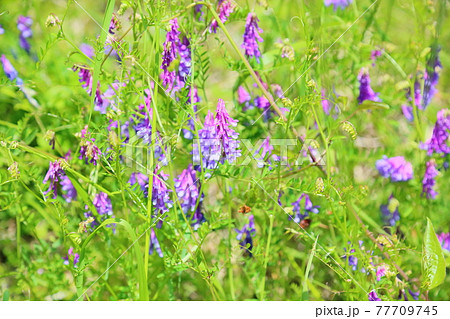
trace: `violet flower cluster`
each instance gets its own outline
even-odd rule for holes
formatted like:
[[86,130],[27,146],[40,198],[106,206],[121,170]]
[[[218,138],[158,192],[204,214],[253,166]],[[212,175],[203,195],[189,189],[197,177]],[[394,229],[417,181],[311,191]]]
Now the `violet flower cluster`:
[[73,247],[71,247],[68,249],[68,253],[64,258],[63,256],[64,264],[65,265],[70,265],[71,260],[72,261],[73,267],[76,268],[80,257],[78,253],[74,253],[73,251],[74,251]]
[[149,254],[152,255],[155,250],[156,252],[160,258],[163,258],[163,253],[160,246],[159,242],[156,236],[156,234],[153,228],[151,228],[150,241],[149,250]]
[[313,205],[308,194],[303,193],[298,199],[298,200],[292,203],[294,215],[293,216],[289,216],[289,219],[292,219],[295,223],[299,223],[304,219],[311,213],[318,214],[320,206],[317,206]]
[[[192,62],[191,61],[190,41],[185,36],[181,42],[180,37],[181,31],[180,33],[177,17],[169,21],[169,30],[166,35],[166,39],[164,43],[164,50],[162,56],[162,61],[161,68],[163,71],[160,76],[161,77],[163,86],[167,88],[167,91],[174,92],[180,91],[186,84],[186,78],[190,75]],[[172,70],[172,63],[179,57],[179,64],[177,70]]]
[[385,204],[380,206],[380,210],[381,212],[382,218],[385,224],[389,226],[394,227],[396,224],[400,219],[400,215],[398,210],[399,204],[398,200],[397,200],[391,195],[388,200],[389,201]]
[[358,77],[359,83],[360,83],[358,100],[359,104],[363,103],[363,101],[368,100],[376,102],[381,102],[381,100],[378,96],[378,95],[379,94],[374,92],[370,85],[370,78],[369,74],[367,70],[362,69],[359,74]]
[[442,154],[443,157],[450,153],[450,147],[448,144],[450,132],[450,109],[441,109],[437,114],[437,120],[434,127],[430,140],[429,140],[420,146],[427,151],[427,155],[430,156],[434,153],[437,154]]
[[434,188],[436,183],[435,179],[438,175],[439,173],[437,169],[436,168],[436,164],[434,160],[431,160],[426,163],[426,168],[423,180],[422,181],[422,195],[425,195],[427,199],[435,199],[435,198],[438,194],[435,190]]
[[48,190],[44,194],[48,195],[51,191],[53,194],[53,198],[57,198],[57,188],[58,184],[61,185],[61,189],[63,190],[63,196],[67,202],[71,202],[71,201],[76,199],[77,193],[73,185],[70,180],[66,175],[61,165],[61,161],[57,160],[49,163],[49,169],[44,177],[43,184],[50,182]]
[[392,182],[407,181],[413,178],[413,169],[411,163],[407,162],[404,157],[400,156],[389,158],[386,156],[382,156],[384,157],[376,162],[376,167],[382,177],[389,178]]
[[259,49],[258,42],[263,42],[263,40],[259,34],[264,31],[257,25],[259,20],[255,13],[249,13],[246,20],[245,31],[243,37],[243,42],[241,46],[245,51],[245,55],[249,58],[254,56],[256,60],[259,64],[261,54]]
[[88,132],[88,126],[86,125],[79,134],[80,138],[81,138],[80,145],[80,154],[79,159],[85,159],[86,164],[89,162],[95,164],[93,165],[97,165],[101,152],[99,148],[95,145],[95,138],[90,138],[90,132]]
[[193,221],[192,227],[196,230],[205,220],[204,216],[201,212],[201,203],[203,200],[204,195],[202,194],[200,197],[200,185],[196,176],[196,172],[193,168],[191,163],[187,169],[183,170],[181,174],[176,178],[175,177],[174,182],[175,190],[180,201],[182,210]]
[[422,103],[424,110],[428,106],[432,98],[433,98],[437,91],[436,87],[439,80],[439,75],[438,70],[443,67],[439,59],[439,55],[440,47],[436,46],[431,49],[430,57],[427,63],[427,65],[424,76],[424,83]]
[[351,0],[324,0],[324,5],[328,7],[328,6],[333,5],[335,11],[338,9],[336,8],[344,9],[353,1]]
[[375,290],[371,290],[373,291],[369,292],[368,296],[368,300],[371,301],[382,301],[378,296]]
[[[236,6],[236,5],[233,0],[219,0],[218,3],[218,15],[221,22],[224,23],[228,20],[228,18],[234,10]],[[213,19],[210,25],[210,30],[209,28],[210,33],[215,33],[217,32],[218,24],[217,20]]]
[[[165,174],[160,168],[157,164],[154,171],[153,180],[152,198],[152,202],[154,209],[155,216],[162,215],[168,212],[171,207],[173,206],[173,202],[170,198],[170,194],[171,190],[167,188],[165,181],[168,179],[169,175]],[[164,221],[160,220],[157,225],[157,228],[161,228]],[[147,186],[148,189],[148,183]]]
[[[194,114],[194,117],[197,119],[196,114],[198,110],[197,105],[200,101],[200,97],[198,96],[198,92],[197,87],[193,86],[189,89],[189,93],[188,99],[186,103],[189,107],[192,105]],[[187,123],[188,129],[183,129],[183,134],[186,139],[193,139],[194,134],[195,130],[195,124],[194,120],[190,114]]]
[[17,27],[20,32],[19,39],[19,43],[22,48],[28,53],[30,53],[31,44],[28,41],[28,39],[32,37],[32,32],[31,28],[33,21],[30,17],[26,16],[19,16],[19,17],[17,21]]
[[232,126],[236,126],[238,121],[231,118],[225,108],[225,104],[223,100],[219,98],[215,117],[209,110],[206,118],[205,116],[204,128],[199,131],[199,142],[201,151],[202,161],[200,161],[200,154],[197,142],[193,144],[193,161],[198,164],[202,162],[203,168],[210,169],[215,169],[219,163],[223,164],[226,161],[231,164],[235,162],[237,157],[241,156],[241,152],[239,148],[238,133],[231,128]]
[[7,56],[3,55],[1,56],[1,60],[5,74],[10,81],[12,82],[15,80],[17,85],[19,85],[19,86],[23,84],[23,80],[18,76],[18,73],[11,63],[6,57]]
[[249,214],[248,219],[248,223],[244,225],[242,229],[241,230],[237,229],[234,230],[238,233],[237,234],[236,239],[240,241],[239,243],[241,247],[241,249],[243,249],[248,253],[249,257],[253,256],[252,252],[253,246],[253,237],[255,236],[256,232],[254,221],[254,216]]
[[444,249],[450,252],[450,233],[442,233],[437,236],[440,243],[443,249]]

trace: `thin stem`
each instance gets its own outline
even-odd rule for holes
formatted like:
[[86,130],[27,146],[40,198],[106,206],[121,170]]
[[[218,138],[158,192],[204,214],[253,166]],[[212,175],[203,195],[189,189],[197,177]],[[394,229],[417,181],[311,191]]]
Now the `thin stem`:
[[270,215],[269,218],[269,230],[264,260],[264,269],[263,276],[260,289],[260,300],[265,300],[265,282],[269,257],[271,241],[273,226],[274,219],[274,215]]

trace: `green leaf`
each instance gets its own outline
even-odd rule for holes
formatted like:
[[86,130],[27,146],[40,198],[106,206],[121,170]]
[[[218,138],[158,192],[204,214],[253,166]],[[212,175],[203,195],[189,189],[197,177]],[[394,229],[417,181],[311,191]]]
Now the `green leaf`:
[[369,100],[364,100],[359,106],[360,109],[388,109],[390,108],[388,104],[380,102],[377,102]]
[[445,261],[441,246],[438,240],[436,235],[432,224],[429,218],[427,218],[427,225],[426,229],[423,243],[422,262],[422,274],[424,278],[422,285],[424,289],[430,290],[440,285],[444,281],[446,274]]

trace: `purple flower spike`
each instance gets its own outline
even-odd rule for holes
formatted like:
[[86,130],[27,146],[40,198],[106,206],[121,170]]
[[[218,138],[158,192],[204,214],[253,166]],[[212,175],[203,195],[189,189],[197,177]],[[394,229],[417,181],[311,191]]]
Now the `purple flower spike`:
[[408,121],[411,122],[414,120],[413,110],[413,106],[403,105],[401,106],[403,114]]
[[[236,6],[236,4],[231,0],[219,0],[218,16],[222,23],[225,23],[228,19],[228,18],[234,10]],[[217,33],[218,23],[215,19],[213,19],[210,25],[210,30],[209,28],[210,33]]]
[[174,60],[175,60],[177,56],[177,52],[180,42],[179,36],[180,34],[177,17],[169,21],[169,30],[166,35],[166,39],[164,43],[164,50],[162,56],[162,61],[161,68],[163,72],[161,76],[163,86],[167,87],[168,91],[172,90],[175,80],[176,75],[176,71],[169,71],[169,67]]
[[389,158],[387,156],[383,156],[383,159],[376,161],[376,167],[380,174],[382,176],[386,178],[390,178],[392,182],[406,181],[413,178],[413,169],[411,163],[407,162],[404,157],[400,156]]
[[160,246],[159,242],[156,236],[156,234],[153,228],[151,230],[150,242],[149,253],[151,256],[155,250],[156,251],[159,257],[162,258],[163,258],[163,253]]
[[49,169],[43,181],[44,185],[45,184],[50,180],[50,184],[49,189],[44,193],[47,194],[52,191],[53,193],[53,198],[57,198],[57,187],[58,183],[64,174],[64,170],[62,169],[60,165],[60,161],[56,160],[58,161],[50,162],[49,167]]
[[[230,126],[236,126],[238,121],[231,118],[225,108],[225,104],[223,100],[219,99],[218,101],[215,119],[216,124],[216,128],[217,138],[221,140],[221,145],[222,145],[226,160],[231,164],[235,162],[236,158],[240,156],[241,152],[239,149],[239,142],[237,139],[240,134],[233,130]],[[225,161],[222,157],[222,163]]]
[[381,102],[381,100],[378,96],[378,93],[375,93],[372,89],[370,85],[370,78],[369,74],[366,70],[362,69],[359,74],[358,77],[360,84],[358,100],[359,104],[366,100],[370,100],[376,102]]
[[372,60],[372,66],[374,66],[377,59],[379,57],[382,55],[382,51],[380,50],[373,50],[371,53],[370,59]]
[[379,265],[376,270],[376,280],[378,281],[382,280],[380,279],[385,276],[387,272],[386,266],[383,264],[381,265]]
[[[321,207],[319,206],[314,206],[311,201],[308,194],[303,193],[298,199],[298,200],[292,203],[293,207],[294,216],[290,216],[290,220],[291,218],[295,223],[299,223],[311,213],[317,214],[320,211],[317,209]],[[302,207],[302,202],[304,199],[304,204]]]
[[353,1],[351,0],[324,0],[324,5],[328,7],[328,6],[333,5],[335,11],[338,9],[336,8],[344,9]]
[[94,138],[89,139],[89,137],[90,133],[86,130],[88,130],[88,126],[86,125],[79,135],[80,135],[81,139],[80,146],[80,154],[79,159],[85,159],[86,164],[89,162],[95,164],[93,165],[97,165],[97,163],[101,154],[101,152],[98,147],[94,144],[95,140]]
[[95,197],[93,201],[93,204],[95,208],[96,208],[99,215],[104,215],[109,217],[113,216],[112,204],[110,199],[106,193],[100,192]]
[[422,183],[423,186],[422,195],[425,195],[427,199],[435,199],[435,198],[438,194],[434,189],[435,183],[436,185],[435,177],[438,176],[439,172],[436,168],[436,164],[434,160],[431,160],[426,163],[426,169]]
[[181,206],[185,214],[189,213],[194,211],[196,207],[196,203],[199,196],[199,190],[197,187],[197,180],[195,170],[193,170],[191,163],[187,169],[183,170],[181,174],[174,180],[175,182],[174,186],[178,197],[181,203]]
[[31,37],[32,36],[32,32],[31,28],[33,21],[30,17],[23,16],[19,16],[18,20],[17,21],[17,28],[18,28],[20,32],[19,39],[20,46],[28,53],[30,52],[31,47],[27,39]]
[[95,51],[93,47],[88,44],[84,43],[83,42],[80,46],[80,50],[87,56],[92,59],[95,54]]
[[252,107],[250,103],[251,99],[251,96],[243,86],[239,86],[238,91],[237,89],[238,99],[238,103],[242,105],[244,105],[243,108],[244,111],[249,109]]
[[135,173],[132,173],[129,179],[128,183],[132,185],[138,184],[139,185],[141,190],[145,192],[148,186],[148,182],[149,180],[148,176],[142,173],[138,172],[133,172]]
[[[193,109],[195,115],[197,111],[197,105],[200,101],[198,94],[197,88],[194,86],[189,88],[189,94],[187,102],[187,104],[189,107],[193,104]],[[193,118],[189,114],[189,118],[187,123],[188,129],[183,129],[183,133],[185,138],[188,139],[193,139],[193,133],[195,130],[195,123]],[[194,118],[197,118],[196,114]]]
[[234,230],[236,231],[238,235],[237,235],[236,239],[240,241],[240,243],[241,249],[245,249],[249,256],[250,257],[252,257],[253,240],[252,237],[254,237],[256,233],[256,231],[254,221],[254,216],[249,214],[248,219],[248,224],[245,224],[242,230],[236,229]]
[[[206,115],[203,129],[199,129],[199,141],[194,141],[193,148],[193,159],[194,163],[198,164],[202,163],[203,168],[210,169],[215,169],[220,161],[222,155],[220,141],[217,137],[215,121],[214,116],[209,110],[207,115]],[[200,153],[198,148],[198,144],[200,144],[200,147],[202,159],[200,161]]]
[[427,65],[424,77],[424,81],[423,98],[422,102],[424,110],[428,106],[431,100],[437,92],[436,86],[439,80],[439,75],[438,70],[442,67],[441,63],[439,59],[439,54],[440,48],[438,46],[431,48],[431,55],[428,61],[427,60]]
[[243,37],[243,42],[241,46],[245,51],[245,55],[249,58],[254,56],[259,64],[261,54],[259,49],[258,42],[263,42],[263,40],[259,34],[264,31],[257,25],[259,20],[254,13],[249,13],[247,17],[246,22],[245,31]]
[[375,290],[371,290],[373,291],[369,292],[368,296],[368,300],[371,301],[382,301],[378,296]]
[[450,251],[450,233],[442,233],[437,236],[440,243],[443,249]]
[[[168,212],[173,205],[173,203],[170,199],[170,193],[172,191],[168,189],[165,181],[168,177],[162,170],[158,173],[159,169],[159,165],[157,165],[154,171],[153,180],[152,199],[152,203],[154,208],[155,216],[162,215]],[[157,226],[159,229],[162,225],[162,220],[160,220]]]
[[65,197],[66,202],[70,203],[71,202],[77,198],[77,192],[75,188],[69,178],[65,175],[64,174],[61,178],[61,183],[60,181],[61,188],[64,193],[63,194],[64,199]]
[[77,268],[77,265],[79,261],[79,257],[80,257],[78,253],[74,253],[73,251],[73,247],[70,247],[68,251],[68,253],[64,258],[63,256],[64,264],[65,265],[70,265],[70,261],[72,260],[74,268]]
[[448,143],[450,131],[450,113],[449,109],[441,109],[437,114],[437,120],[434,127],[431,139],[426,142],[422,147],[427,150],[427,155],[430,156],[434,153],[446,155],[450,153],[450,146],[447,145]]
[[388,200],[387,204],[383,205],[380,206],[380,208],[383,220],[385,224],[394,227],[396,224],[400,219],[400,215],[398,210],[399,202],[391,195]]
[[90,95],[92,91],[92,77],[91,73],[89,69],[77,66],[72,68],[73,71],[78,71],[79,81],[82,85],[82,86],[87,92]]
[[12,81],[16,80],[17,85],[22,85],[23,83],[22,79],[18,77],[18,73],[7,58],[3,55],[1,56],[1,60],[3,67],[4,71],[7,77],[10,81]]

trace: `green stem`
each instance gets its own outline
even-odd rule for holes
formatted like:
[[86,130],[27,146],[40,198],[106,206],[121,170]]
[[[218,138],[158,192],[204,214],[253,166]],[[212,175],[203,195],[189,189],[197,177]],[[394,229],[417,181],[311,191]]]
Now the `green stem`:
[[269,221],[270,225],[269,226],[269,230],[264,260],[264,269],[263,276],[260,289],[260,300],[265,300],[265,282],[267,270],[267,267],[269,258],[271,241],[273,226],[274,219],[274,215],[270,215],[269,217]]

